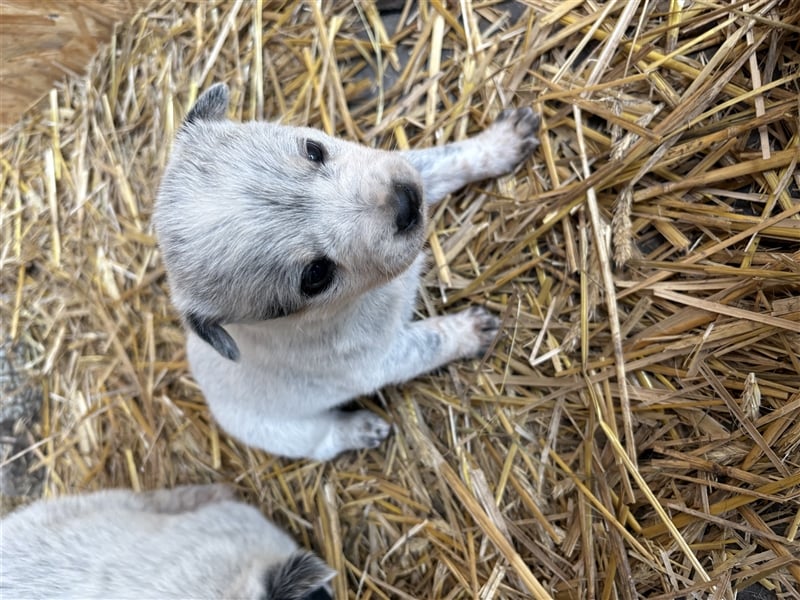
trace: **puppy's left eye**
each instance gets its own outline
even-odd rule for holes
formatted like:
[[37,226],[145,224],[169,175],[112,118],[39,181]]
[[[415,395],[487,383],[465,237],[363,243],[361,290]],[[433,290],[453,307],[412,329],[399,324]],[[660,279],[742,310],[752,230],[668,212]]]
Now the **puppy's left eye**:
[[325,159],[325,155],[324,148],[318,143],[314,141],[310,140],[306,140],[305,148],[306,150],[306,155],[309,161],[317,163],[324,164]]
[[306,265],[301,276],[301,290],[304,295],[311,297],[320,294],[329,288],[333,280],[336,268],[335,263],[327,258],[319,258]]

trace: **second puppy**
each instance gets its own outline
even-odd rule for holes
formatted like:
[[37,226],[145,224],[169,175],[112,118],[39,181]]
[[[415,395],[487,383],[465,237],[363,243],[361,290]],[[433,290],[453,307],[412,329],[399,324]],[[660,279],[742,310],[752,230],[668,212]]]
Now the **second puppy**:
[[126,490],[112,490],[40,501],[14,512],[0,521],[0,598],[234,598],[264,600],[320,600],[331,597],[326,584],[335,574],[317,555],[298,549],[297,544],[253,507],[234,501],[228,488],[218,485],[195,485],[143,493]]

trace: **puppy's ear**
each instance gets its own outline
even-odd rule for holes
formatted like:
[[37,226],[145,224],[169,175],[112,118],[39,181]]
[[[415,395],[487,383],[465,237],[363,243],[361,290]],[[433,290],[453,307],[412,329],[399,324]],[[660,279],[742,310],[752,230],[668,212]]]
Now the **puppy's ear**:
[[266,572],[264,577],[265,591],[264,597],[269,600],[320,600],[332,598],[324,586],[337,574],[324,561],[314,554],[303,549],[292,554],[284,563],[270,567]]
[[185,123],[194,123],[206,120],[220,120],[226,117],[229,104],[229,89],[227,85],[223,83],[217,83],[204,92],[197,100],[186,116]]
[[223,327],[216,321],[204,318],[192,313],[185,314],[185,322],[200,338],[209,344],[219,353],[224,357],[235,362],[239,359],[240,353],[237,345],[233,339]]

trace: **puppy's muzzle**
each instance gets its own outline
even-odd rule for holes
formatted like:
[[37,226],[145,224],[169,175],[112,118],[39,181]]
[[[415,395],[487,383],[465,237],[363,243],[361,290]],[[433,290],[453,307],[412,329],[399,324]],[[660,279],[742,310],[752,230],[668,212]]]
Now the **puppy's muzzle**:
[[395,183],[394,188],[394,193],[392,197],[392,204],[395,210],[395,224],[397,229],[397,233],[405,233],[414,229],[421,221],[421,214],[420,210],[421,202],[421,194],[417,185],[408,183]]

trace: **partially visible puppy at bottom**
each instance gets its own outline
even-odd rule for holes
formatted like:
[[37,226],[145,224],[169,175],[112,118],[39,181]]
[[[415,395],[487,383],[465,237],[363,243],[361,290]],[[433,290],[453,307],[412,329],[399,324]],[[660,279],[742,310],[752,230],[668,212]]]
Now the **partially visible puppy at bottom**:
[[231,490],[224,485],[195,485],[142,493],[125,490],[108,490],[38,502],[15,511],[0,521],[0,598],[235,598],[259,600],[323,600],[332,598],[328,583],[336,573],[313,553],[299,549],[296,543],[255,508],[234,500]]
[[188,330],[187,349],[191,368],[219,425],[246,444],[283,456],[327,460],[346,450],[375,447],[389,434],[389,424],[369,411],[342,412],[338,406],[389,384],[401,383],[460,358],[481,356],[499,333],[499,319],[480,307],[417,321],[412,320],[423,257],[427,208],[468,183],[509,173],[536,149],[539,117],[529,108],[504,111],[485,131],[469,139],[437,147],[396,152],[379,150],[331,137],[318,130],[263,122],[234,123],[228,119],[229,89],[219,83],[201,95],[181,126],[161,184],[153,217],[171,289],[171,297]]

